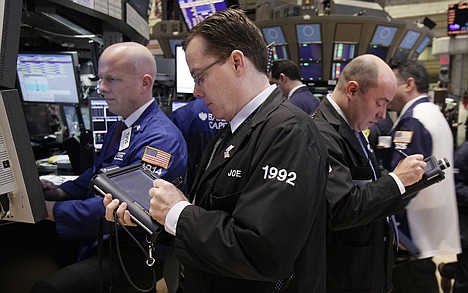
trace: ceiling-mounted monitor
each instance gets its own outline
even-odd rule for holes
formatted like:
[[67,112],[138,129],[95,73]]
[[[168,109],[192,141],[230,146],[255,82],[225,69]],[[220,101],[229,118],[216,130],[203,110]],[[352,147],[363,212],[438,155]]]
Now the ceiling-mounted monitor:
[[431,38],[426,36],[417,47],[415,50],[418,55],[422,53],[424,50],[429,44],[431,40]]
[[357,44],[353,43],[334,43],[333,57],[333,61],[336,61],[347,62],[351,60],[356,57],[357,53]]
[[297,39],[298,43],[316,43],[321,42],[321,28],[320,24],[296,24],[296,29]]
[[371,40],[370,44],[374,45],[378,45],[389,46],[391,45],[397,31],[397,28],[395,27],[381,25],[377,25],[373,36]]
[[400,43],[398,47],[400,48],[407,49],[412,49],[415,44],[420,36],[421,34],[421,33],[416,31],[410,30],[409,29]]
[[448,35],[464,34],[468,33],[468,2],[461,2],[457,4],[450,4],[448,9],[447,20],[448,27],[447,29]]
[[312,44],[302,43],[303,44],[298,44],[299,56],[299,61],[321,61],[322,59],[322,47],[321,43],[317,44],[313,43]]
[[387,56],[389,48],[388,46],[376,45],[369,45],[369,47],[367,51],[368,54],[372,54],[379,57],[383,60],[385,60]]
[[229,7],[238,5],[237,0],[177,0],[180,8],[186,25],[189,30],[207,17],[215,13],[216,12],[224,10]]
[[322,63],[316,63],[312,62],[310,63],[304,62],[299,65],[302,79],[304,81],[313,81],[322,80]]

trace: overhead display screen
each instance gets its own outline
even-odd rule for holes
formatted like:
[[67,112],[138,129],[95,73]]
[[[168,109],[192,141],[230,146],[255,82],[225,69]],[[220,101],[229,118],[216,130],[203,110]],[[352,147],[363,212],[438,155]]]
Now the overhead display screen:
[[390,46],[397,31],[397,27],[393,27],[378,25],[371,41],[370,44],[377,45],[379,45]]

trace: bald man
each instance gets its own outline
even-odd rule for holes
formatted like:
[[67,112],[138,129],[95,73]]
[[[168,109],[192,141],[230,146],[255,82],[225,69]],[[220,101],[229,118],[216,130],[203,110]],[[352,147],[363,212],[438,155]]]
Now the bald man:
[[372,150],[362,132],[375,122],[385,118],[387,105],[393,100],[397,87],[396,78],[388,65],[379,58],[372,55],[363,55],[354,59],[345,67],[334,91],[322,101],[314,119],[326,142],[330,159],[329,174],[326,193],[328,204],[327,265],[327,292],[366,292],[370,293],[389,292],[391,288],[395,234],[391,216],[395,211],[403,209],[407,201],[403,195],[406,187],[420,180],[426,165],[421,154],[414,155],[402,160],[392,173],[384,175],[380,173]]
[[[98,92],[105,98],[111,112],[124,117],[121,133],[117,133],[118,123],[111,128],[105,138],[102,150],[92,167],[79,176],[76,180],[67,182],[57,187],[50,182],[42,181],[44,193],[49,211],[49,219],[54,221],[59,237],[63,240],[79,240],[80,244],[78,260],[86,260],[53,273],[34,285],[33,292],[94,292],[100,288],[97,258],[88,258],[95,254],[98,232],[99,220],[104,214],[105,210],[102,204],[102,198],[94,196],[94,191],[89,188],[90,180],[102,168],[113,166],[121,167],[141,163],[149,171],[169,181],[185,176],[187,160],[187,150],[185,141],[181,133],[158,106],[152,95],[153,82],[156,74],[156,66],[154,58],[150,51],[141,44],[130,42],[112,44],[102,52],[99,61],[99,85]],[[142,282],[136,284],[147,287],[151,286],[152,274],[139,273]],[[120,289],[130,287],[124,276],[114,278]],[[104,286],[108,286],[110,268],[105,265]],[[164,153],[163,159],[157,160],[151,159],[159,153]],[[142,251],[136,250],[137,256],[143,256]],[[126,249],[127,256],[134,252]],[[144,263],[144,258],[137,260]],[[145,267],[139,263],[138,268]],[[160,250],[158,256],[162,255]]]

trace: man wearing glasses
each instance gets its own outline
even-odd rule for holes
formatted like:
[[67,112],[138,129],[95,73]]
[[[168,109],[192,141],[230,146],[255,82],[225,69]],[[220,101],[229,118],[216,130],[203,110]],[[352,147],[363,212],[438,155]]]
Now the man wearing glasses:
[[[275,85],[270,85],[267,73],[267,48],[260,31],[241,10],[228,9],[209,17],[190,31],[183,43],[187,62],[195,81],[194,95],[203,99],[215,117],[226,119],[229,123],[206,148],[193,188],[187,197],[166,180],[155,180],[151,191],[151,216],[165,226],[165,230],[175,236],[175,253],[183,268],[184,292],[325,292],[325,251],[326,207],[324,194],[328,171],[328,156],[320,134],[313,121],[308,115],[285,99]],[[104,199],[107,220],[114,220],[113,212],[120,203],[108,196]],[[133,225],[123,203],[117,210],[117,215],[125,225]]]

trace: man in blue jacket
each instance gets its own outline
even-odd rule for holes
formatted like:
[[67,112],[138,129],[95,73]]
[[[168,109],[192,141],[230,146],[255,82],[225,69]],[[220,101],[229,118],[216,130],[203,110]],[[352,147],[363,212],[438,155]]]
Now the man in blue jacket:
[[284,96],[288,98],[290,102],[304,111],[309,114],[312,114],[319,105],[320,101],[309,89],[306,85],[302,83],[299,68],[296,63],[290,60],[277,60],[273,62],[270,74],[270,82],[278,85]]
[[[119,125],[110,130],[104,141],[101,153],[91,168],[86,171],[73,181],[67,182],[58,187],[49,182],[43,181],[43,187],[49,210],[49,219],[55,221],[57,232],[62,240],[79,240],[81,244],[78,260],[86,259],[96,251],[99,221],[105,213],[101,197],[96,197],[89,185],[92,178],[102,168],[113,166],[122,167],[141,162],[147,170],[169,181],[185,176],[187,160],[187,149],[183,136],[158,106],[151,93],[156,72],[155,59],[147,48],[137,43],[129,42],[114,44],[105,49],[99,60],[99,92],[106,99],[110,111],[125,118],[121,134],[113,135],[118,131]],[[51,274],[33,288],[33,292],[47,292],[63,285],[59,281],[67,278],[66,286],[78,286],[82,292],[91,292],[99,289],[98,259],[88,260],[86,269],[80,270],[80,263]],[[92,266],[95,270],[89,270]],[[125,278],[115,279],[119,281]]]

